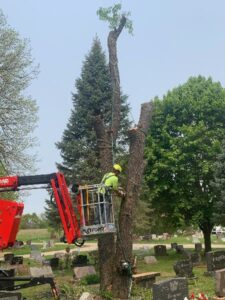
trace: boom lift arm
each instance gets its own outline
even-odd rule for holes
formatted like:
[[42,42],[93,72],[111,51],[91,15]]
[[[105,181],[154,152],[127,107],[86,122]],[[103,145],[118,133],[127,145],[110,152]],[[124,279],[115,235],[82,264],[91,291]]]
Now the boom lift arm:
[[[10,176],[0,177],[0,192],[11,191],[17,191],[23,188],[19,187],[34,185],[46,184],[45,188],[51,188],[55,199],[60,217],[63,227],[67,244],[76,243],[77,240],[81,238],[80,225],[75,215],[72,203],[64,175],[61,173],[54,173],[50,174],[43,175],[23,176]],[[0,249],[6,248],[14,243],[15,241],[23,209],[23,204],[5,200],[0,199]],[[11,230],[9,230],[9,221],[10,217],[12,219]]]

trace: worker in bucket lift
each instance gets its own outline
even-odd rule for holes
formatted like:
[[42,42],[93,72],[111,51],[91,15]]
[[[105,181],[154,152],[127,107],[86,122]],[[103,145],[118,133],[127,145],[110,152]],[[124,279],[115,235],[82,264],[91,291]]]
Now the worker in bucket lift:
[[[118,164],[114,164],[113,167],[112,172],[106,173],[103,177],[100,185],[101,185],[98,192],[99,194],[100,202],[104,202],[105,200],[105,212],[104,213],[104,204],[100,204],[101,210],[101,215],[102,223],[111,223],[110,216],[111,208],[110,210],[111,202],[111,194],[114,193],[120,197],[123,198],[125,197],[125,193],[122,188],[118,188],[118,177],[122,170],[121,166]],[[100,224],[99,219],[100,219],[99,212],[97,215],[97,219]],[[105,213],[106,212],[106,221],[105,218]]]

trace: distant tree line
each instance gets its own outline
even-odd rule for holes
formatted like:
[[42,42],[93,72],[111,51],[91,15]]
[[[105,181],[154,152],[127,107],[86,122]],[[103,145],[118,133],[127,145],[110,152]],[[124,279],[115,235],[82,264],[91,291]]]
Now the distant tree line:
[[20,229],[38,229],[47,228],[47,222],[46,218],[43,214],[39,216],[35,213],[31,213],[33,214],[24,214],[21,220]]

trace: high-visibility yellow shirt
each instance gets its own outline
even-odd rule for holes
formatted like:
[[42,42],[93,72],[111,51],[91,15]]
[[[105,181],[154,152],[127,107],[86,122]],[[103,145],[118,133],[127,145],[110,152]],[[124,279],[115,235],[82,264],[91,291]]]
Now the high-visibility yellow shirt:
[[[118,177],[112,172],[108,172],[110,173],[106,173],[103,177],[101,183],[102,184],[107,185],[105,186],[110,187],[114,190],[117,190],[118,188]],[[105,193],[104,188],[101,188],[100,192],[103,193]]]

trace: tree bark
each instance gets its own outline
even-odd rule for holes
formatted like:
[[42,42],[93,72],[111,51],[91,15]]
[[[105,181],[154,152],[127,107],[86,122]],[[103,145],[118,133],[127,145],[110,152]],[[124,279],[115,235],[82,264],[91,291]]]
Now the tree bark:
[[210,251],[212,250],[211,245],[211,233],[213,228],[213,224],[209,222],[205,222],[205,223],[200,224],[200,226],[199,226],[203,233],[204,239],[205,253]]
[[139,193],[144,167],[144,162],[143,158],[145,141],[145,137],[149,128],[152,114],[152,103],[150,102],[142,105],[141,113],[138,126],[137,128],[131,129],[129,133],[130,145],[127,180],[126,187],[126,198],[121,203],[119,219],[119,233],[117,237],[115,262],[115,272],[113,276],[113,296],[122,299],[129,299],[131,280],[131,275],[123,271],[121,267],[122,266],[121,262],[125,261],[132,265],[132,236],[133,214],[135,204],[138,199]]
[[[115,249],[114,234],[108,234],[103,236],[98,239],[99,264],[100,279],[101,277],[100,285],[100,289],[103,290],[110,289],[112,284],[112,272]],[[102,119],[98,115],[94,120],[94,127],[96,134],[98,147],[99,151],[100,161],[100,165],[103,173],[105,173],[112,169],[112,148],[111,135],[111,131],[106,129]]]
[[113,93],[112,108],[113,106],[112,119],[113,141],[115,142],[117,138],[119,129],[120,127],[120,108],[121,104],[120,89],[120,80],[118,64],[117,51],[117,40],[124,27],[126,23],[126,18],[127,17],[123,16],[117,29],[115,29],[109,33],[108,38],[109,61],[110,74],[111,76]]
[[[112,107],[112,126],[111,130],[107,130],[102,120],[98,117],[95,118],[94,125],[95,130],[97,138],[99,152],[100,158],[100,166],[104,173],[108,172],[112,169],[113,161],[113,150],[112,139],[115,144],[120,126],[120,111],[121,107],[120,90],[120,82],[118,65],[117,52],[117,40],[124,27],[126,23],[126,17],[123,16],[117,29],[115,29],[109,33],[108,39],[109,59],[109,64],[110,72],[112,83],[113,94]],[[100,275],[100,290],[107,290],[111,289],[112,285],[113,273],[113,265],[115,253],[115,240],[113,234],[108,234],[103,236],[98,239],[99,265]]]

